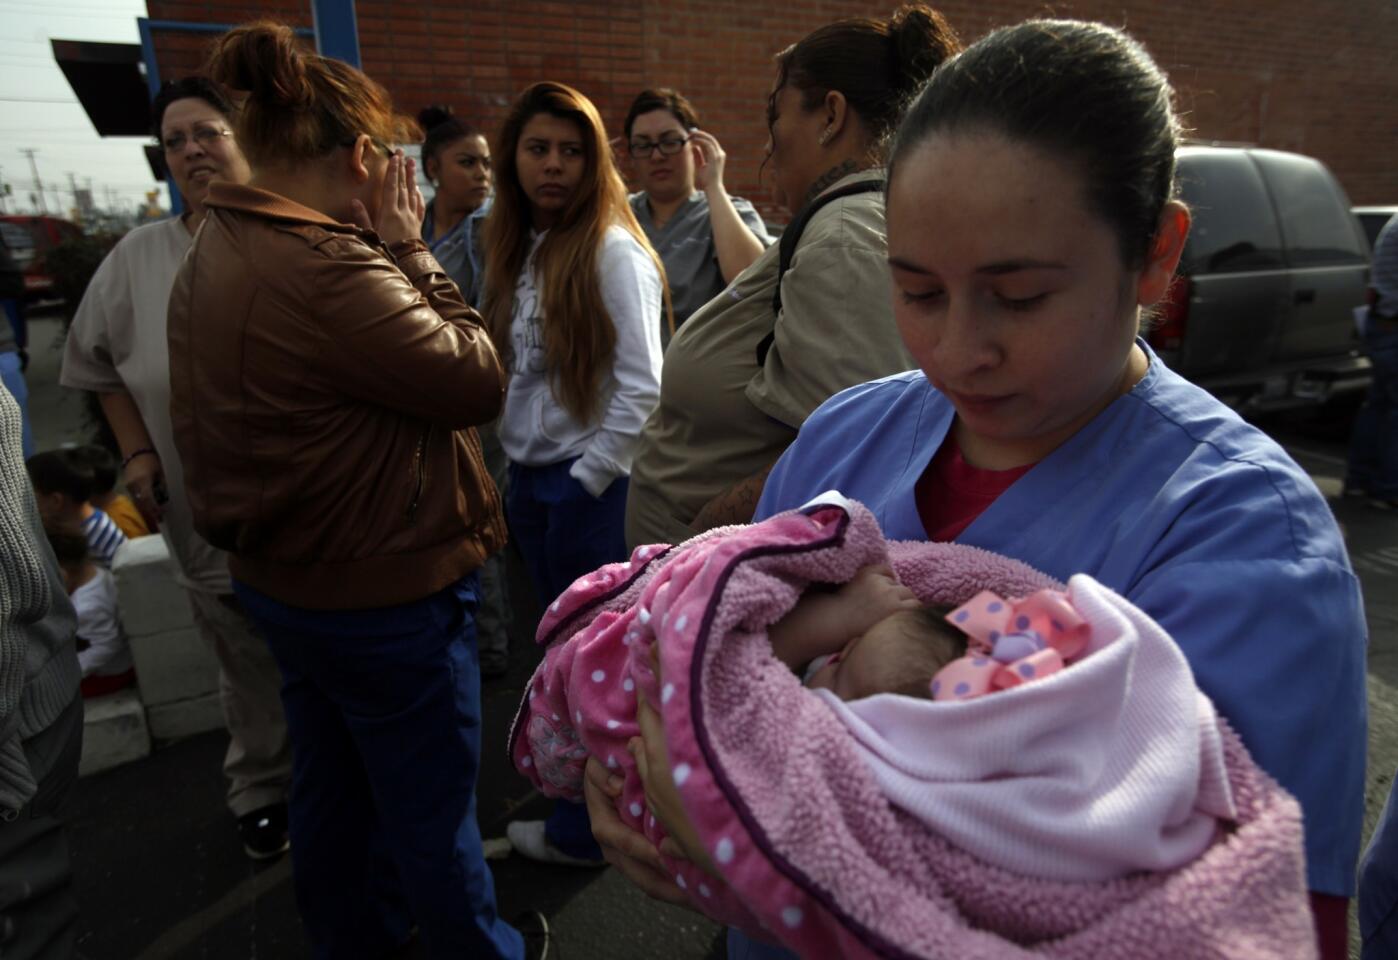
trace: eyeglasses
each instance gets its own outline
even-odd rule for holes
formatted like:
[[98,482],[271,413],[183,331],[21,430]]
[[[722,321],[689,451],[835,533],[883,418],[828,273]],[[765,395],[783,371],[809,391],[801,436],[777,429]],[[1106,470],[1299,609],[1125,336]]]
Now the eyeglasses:
[[[386,157],[392,158],[396,150],[376,137],[369,135],[369,139],[372,146],[383,152]],[[352,149],[358,141],[358,136],[345,138],[339,142],[340,146],[348,149]]]
[[637,139],[629,142],[628,147],[631,157],[637,159],[644,159],[653,156],[654,151],[658,149],[662,156],[672,156],[678,154],[689,141],[690,137],[670,137],[666,136],[655,142],[645,139]]
[[162,147],[168,153],[177,153],[185,148],[190,138],[201,148],[207,150],[223,138],[232,136],[232,131],[228,129],[209,126],[195,128],[188,138],[183,132],[175,133],[160,141]]

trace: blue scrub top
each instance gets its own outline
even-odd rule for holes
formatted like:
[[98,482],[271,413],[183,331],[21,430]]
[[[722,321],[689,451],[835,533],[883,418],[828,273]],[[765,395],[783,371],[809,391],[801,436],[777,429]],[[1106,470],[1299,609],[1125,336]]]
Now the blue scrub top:
[[[1241,736],[1258,763],[1299,799],[1304,811],[1309,889],[1333,895],[1353,895],[1363,813],[1367,718],[1365,675],[1366,627],[1361,593],[1332,513],[1308,476],[1276,443],[1205,392],[1167,369],[1142,342],[1151,362],[1145,378],[1010,487],[955,540],[1016,558],[1060,580],[1085,571],[1133,602],[1160,623],[1184,650],[1199,684]],[[916,370],[849,389],[832,397],[811,415],[768,479],[755,519],[803,504],[825,490],[835,489],[871,508],[889,539],[925,540],[913,487],[948,432],[955,410]]]
[[481,206],[465,217],[453,228],[435,242],[431,240],[434,229],[434,217],[432,205],[428,205],[421,231],[422,237],[444,271],[457,285],[466,303],[479,310],[484,294],[485,264],[481,248],[482,230],[493,203],[493,194]]

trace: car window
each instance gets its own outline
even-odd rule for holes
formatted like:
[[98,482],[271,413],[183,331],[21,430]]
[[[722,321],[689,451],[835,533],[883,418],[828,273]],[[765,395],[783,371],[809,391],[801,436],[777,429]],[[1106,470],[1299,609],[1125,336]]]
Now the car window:
[[1359,211],[1357,215],[1365,232],[1370,251],[1376,242],[1379,234],[1390,219],[1392,215],[1387,212]]
[[1280,235],[1265,190],[1255,169],[1242,152],[1182,152],[1177,163],[1181,197],[1191,209],[1193,220],[1181,267],[1183,273],[1200,274],[1276,268],[1283,266]]
[[32,248],[33,242],[27,230],[17,225],[7,222],[0,222],[0,232],[6,245],[12,249],[27,248]]
[[1347,199],[1327,170],[1318,162],[1304,157],[1267,151],[1256,151],[1253,155],[1264,175],[1272,194],[1287,249],[1287,257],[1294,266],[1305,266],[1362,263],[1367,258]]
[[22,227],[12,223],[0,221],[0,236],[18,262],[25,263],[34,256],[34,244],[29,232]]

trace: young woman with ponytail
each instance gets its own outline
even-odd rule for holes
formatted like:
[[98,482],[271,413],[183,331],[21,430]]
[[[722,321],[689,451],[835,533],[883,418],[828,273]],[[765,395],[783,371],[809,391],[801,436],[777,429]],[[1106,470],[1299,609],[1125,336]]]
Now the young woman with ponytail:
[[[629,474],[637,436],[659,395],[661,321],[669,315],[663,267],[632,213],[597,109],[584,95],[565,85],[544,81],[522,92],[501,128],[494,153],[497,189],[485,232],[487,272],[483,314],[508,371],[509,384],[498,432],[511,464],[506,509],[511,530],[541,601],[549,604],[579,576],[626,556],[623,528]],[[559,804],[548,822],[516,822],[509,827],[510,840],[523,855],[556,863],[601,863],[582,805]]]
[[298,903],[317,958],[386,956],[410,939],[415,921],[432,957],[538,957],[548,932],[535,914],[529,938],[499,919],[475,819],[474,788],[479,759],[480,703],[474,621],[478,567],[506,538],[498,496],[486,472],[474,427],[497,416],[505,380],[491,339],[419,236],[425,205],[414,184],[414,164],[392,145],[417,138],[417,125],[395,113],[385,90],[357,70],[306,50],[287,26],[259,23],[233,29],[216,43],[207,72],[238,100],[237,136],[253,170],[250,184],[215,183],[208,193],[206,220],[177,276],[169,313],[173,421],[196,527],[212,543],[230,552],[235,591],[264,634],[283,674],[282,695],[295,756],[290,828]]

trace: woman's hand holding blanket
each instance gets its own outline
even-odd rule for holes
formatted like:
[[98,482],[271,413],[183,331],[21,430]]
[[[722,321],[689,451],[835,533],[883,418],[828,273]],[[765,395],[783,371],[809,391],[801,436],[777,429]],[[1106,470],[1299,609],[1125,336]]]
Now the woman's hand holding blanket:
[[647,807],[668,835],[661,843],[660,851],[669,857],[688,860],[715,877],[719,876],[692,823],[684,811],[673,777],[664,735],[663,721],[642,696],[638,704],[637,719],[642,735],[632,739],[629,745],[646,798]]
[[683,906],[690,906],[687,897],[669,875],[657,850],[644,835],[623,823],[616,812],[615,803],[622,790],[623,778],[608,773],[607,768],[593,756],[587,762],[584,784],[584,794],[594,837],[603,851],[604,859],[651,898]]

